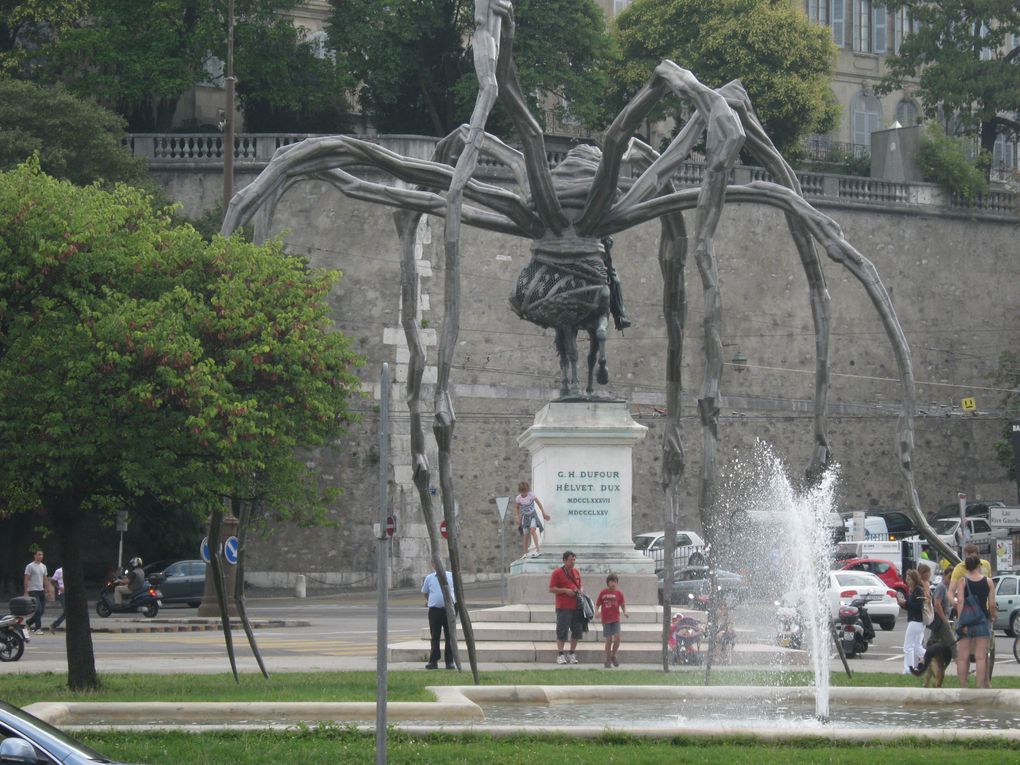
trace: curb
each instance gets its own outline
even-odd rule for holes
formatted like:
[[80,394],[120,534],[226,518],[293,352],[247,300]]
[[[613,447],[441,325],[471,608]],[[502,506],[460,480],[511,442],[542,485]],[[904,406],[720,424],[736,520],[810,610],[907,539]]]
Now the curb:
[[[222,631],[224,627],[220,621],[212,620],[190,620],[186,622],[159,623],[137,622],[114,626],[92,626],[91,633],[160,633]],[[306,620],[256,620],[251,622],[252,629],[299,627],[309,627],[312,623]],[[231,621],[230,625],[232,629],[244,629],[241,621]],[[61,628],[58,633],[65,632]]]

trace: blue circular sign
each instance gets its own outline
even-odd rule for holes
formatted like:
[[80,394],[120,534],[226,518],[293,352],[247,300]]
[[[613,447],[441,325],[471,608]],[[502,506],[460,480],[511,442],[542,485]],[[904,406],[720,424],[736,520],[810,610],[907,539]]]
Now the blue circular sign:
[[200,547],[200,554],[202,559],[207,563],[211,563],[211,557],[208,543],[208,539],[206,536],[202,541]]
[[223,551],[224,557],[229,564],[236,565],[238,558],[238,549],[239,543],[236,536],[230,536],[224,543]]

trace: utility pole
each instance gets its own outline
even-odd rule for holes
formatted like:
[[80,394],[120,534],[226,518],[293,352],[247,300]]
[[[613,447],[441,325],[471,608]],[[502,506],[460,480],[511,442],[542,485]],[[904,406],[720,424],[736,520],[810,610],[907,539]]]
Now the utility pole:
[[228,8],[227,51],[227,65],[225,83],[225,115],[223,157],[224,176],[223,181],[223,210],[225,214],[234,193],[233,189],[234,173],[234,116],[235,84],[233,54],[234,34],[234,0],[229,0]]

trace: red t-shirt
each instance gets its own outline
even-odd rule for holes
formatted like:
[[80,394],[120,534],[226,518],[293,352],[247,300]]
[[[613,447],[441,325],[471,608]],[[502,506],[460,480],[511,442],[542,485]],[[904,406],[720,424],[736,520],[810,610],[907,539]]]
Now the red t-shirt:
[[625,598],[621,590],[611,590],[607,588],[601,591],[595,603],[597,609],[601,606],[600,616],[602,624],[614,623],[620,621],[621,608],[625,605]]
[[[549,585],[550,588],[568,588],[575,591],[581,588],[581,577],[576,567],[571,569],[569,573],[562,566],[555,569],[552,573]],[[578,605],[576,594],[563,594],[557,593],[555,597],[555,607],[558,609],[576,609]]]

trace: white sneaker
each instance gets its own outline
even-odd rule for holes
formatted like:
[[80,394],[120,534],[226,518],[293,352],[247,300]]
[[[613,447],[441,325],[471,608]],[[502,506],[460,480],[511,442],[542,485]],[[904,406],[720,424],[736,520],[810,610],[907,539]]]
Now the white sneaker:
[[540,555],[540,551],[536,550],[531,552],[530,552],[524,557],[536,558]]
[[570,653],[567,658],[568,664],[578,664],[579,661],[575,653]]
[[568,660],[565,654],[559,653],[555,662],[559,665],[564,665],[568,663]]

